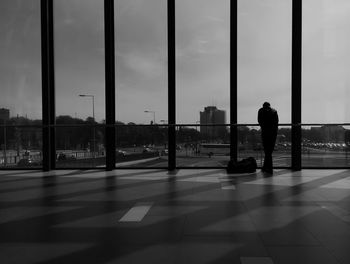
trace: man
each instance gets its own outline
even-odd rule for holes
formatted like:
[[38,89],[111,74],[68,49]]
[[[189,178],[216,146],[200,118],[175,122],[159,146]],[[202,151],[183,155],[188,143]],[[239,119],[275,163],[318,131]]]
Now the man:
[[272,152],[273,152],[276,140],[278,129],[278,121],[279,123],[278,115],[276,110],[270,107],[270,103],[265,102],[262,108],[259,109],[258,114],[258,122],[261,128],[261,136],[265,155],[264,160],[264,164],[261,171],[272,174],[273,172]]

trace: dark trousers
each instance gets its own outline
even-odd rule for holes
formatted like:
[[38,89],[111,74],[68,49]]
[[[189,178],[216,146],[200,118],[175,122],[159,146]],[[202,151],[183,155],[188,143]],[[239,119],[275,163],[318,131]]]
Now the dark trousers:
[[263,169],[267,171],[272,171],[273,169],[273,164],[272,155],[274,148],[276,140],[277,135],[275,134],[269,134],[263,133],[262,138],[262,140],[264,151],[265,156],[264,159]]

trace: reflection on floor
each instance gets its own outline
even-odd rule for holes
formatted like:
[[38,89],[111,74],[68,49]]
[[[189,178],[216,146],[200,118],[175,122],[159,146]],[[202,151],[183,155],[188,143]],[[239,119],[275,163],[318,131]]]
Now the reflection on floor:
[[224,170],[182,170],[171,172],[158,170],[74,171],[31,172],[29,171],[0,171],[0,263],[180,263],[203,264],[240,263],[244,264],[259,263],[289,264],[318,263],[350,263],[350,179],[348,170],[304,170],[300,172],[292,172],[288,170],[276,170],[274,177],[267,177],[259,172],[245,175],[227,175]]

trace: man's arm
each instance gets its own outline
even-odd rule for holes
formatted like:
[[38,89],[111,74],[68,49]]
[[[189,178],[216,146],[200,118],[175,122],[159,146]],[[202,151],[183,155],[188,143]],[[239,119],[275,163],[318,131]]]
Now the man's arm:
[[276,133],[278,133],[278,129],[279,119],[277,111],[276,110],[274,116],[273,120],[273,124],[274,128],[276,131]]
[[262,111],[263,110],[259,109],[258,114],[258,122],[261,127],[263,121],[262,120]]

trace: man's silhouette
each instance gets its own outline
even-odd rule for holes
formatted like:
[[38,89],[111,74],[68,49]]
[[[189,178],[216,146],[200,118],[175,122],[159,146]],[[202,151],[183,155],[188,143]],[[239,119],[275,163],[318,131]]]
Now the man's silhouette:
[[264,162],[262,169],[263,172],[271,173],[272,175],[273,171],[272,154],[275,145],[278,129],[278,121],[279,123],[278,115],[276,110],[270,107],[270,103],[265,102],[262,108],[259,109],[258,114],[258,122],[261,128],[261,134],[264,151],[265,155]]

